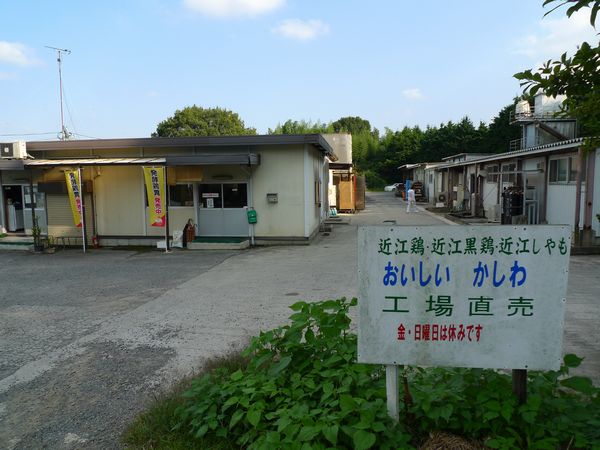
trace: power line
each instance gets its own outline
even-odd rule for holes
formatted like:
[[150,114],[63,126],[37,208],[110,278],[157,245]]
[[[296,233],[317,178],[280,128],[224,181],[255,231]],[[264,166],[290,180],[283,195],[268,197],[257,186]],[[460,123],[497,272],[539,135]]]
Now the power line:
[[16,133],[0,134],[0,136],[10,137],[19,136],[26,136],[45,135],[52,135],[57,133],[54,130],[53,132],[33,133]]

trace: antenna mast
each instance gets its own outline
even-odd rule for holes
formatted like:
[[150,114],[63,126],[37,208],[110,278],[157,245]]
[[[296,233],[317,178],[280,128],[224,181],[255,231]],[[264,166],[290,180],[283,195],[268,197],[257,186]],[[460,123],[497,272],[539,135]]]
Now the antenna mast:
[[67,49],[62,49],[50,46],[44,46],[57,52],[57,57],[59,77],[60,108],[61,126],[61,130],[59,134],[59,140],[65,140],[69,139],[71,135],[66,128],[64,124],[63,96],[62,71],[62,53],[69,54],[72,52]]

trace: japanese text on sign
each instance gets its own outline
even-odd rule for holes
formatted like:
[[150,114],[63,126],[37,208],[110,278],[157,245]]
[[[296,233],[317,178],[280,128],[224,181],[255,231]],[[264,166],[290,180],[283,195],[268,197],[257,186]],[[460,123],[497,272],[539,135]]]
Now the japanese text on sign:
[[562,330],[570,245],[569,228],[562,226],[491,226],[364,227],[359,229],[359,361],[371,363],[432,365],[493,368],[557,369],[560,363],[562,344]]

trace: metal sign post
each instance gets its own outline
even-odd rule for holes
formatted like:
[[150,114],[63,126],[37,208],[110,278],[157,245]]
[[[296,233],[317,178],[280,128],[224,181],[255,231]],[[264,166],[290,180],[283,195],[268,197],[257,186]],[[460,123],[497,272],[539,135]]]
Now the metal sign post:
[[164,191],[165,197],[164,201],[165,221],[165,253],[170,253],[169,242],[169,211],[168,207],[169,199],[168,187],[167,178],[167,166],[164,166]]
[[82,245],[83,253],[86,253],[86,227],[85,218],[84,199],[83,201],[84,195],[82,187],[83,187],[82,169],[80,166],[78,169],[79,182],[80,206],[81,221],[82,229]]
[[525,404],[527,400],[527,369],[513,369],[512,372],[512,390],[518,401],[519,405]]
[[387,407],[388,414],[395,422],[399,422],[399,400],[398,377],[398,365],[386,365],[386,385]]

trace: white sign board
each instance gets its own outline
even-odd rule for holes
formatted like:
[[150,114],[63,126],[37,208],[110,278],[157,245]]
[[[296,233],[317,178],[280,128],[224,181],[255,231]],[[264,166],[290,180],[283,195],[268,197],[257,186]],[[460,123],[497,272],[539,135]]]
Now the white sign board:
[[571,241],[569,226],[486,226],[375,226],[359,228],[358,241],[359,280],[358,362],[383,364],[543,370],[559,368],[561,363],[564,312]]

